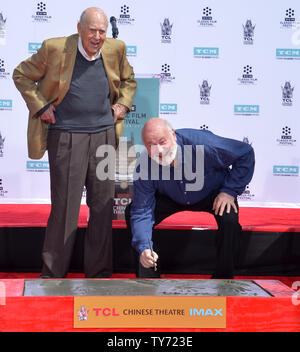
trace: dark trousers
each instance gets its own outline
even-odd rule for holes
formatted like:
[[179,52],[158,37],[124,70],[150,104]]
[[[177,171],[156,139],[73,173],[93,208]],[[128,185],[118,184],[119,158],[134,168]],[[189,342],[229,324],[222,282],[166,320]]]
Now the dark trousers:
[[112,272],[112,214],[114,191],[114,180],[100,181],[96,175],[96,169],[98,164],[103,158],[96,157],[96,150],[101,145],[107,144],[115,147],[115,132],[113,127],[107,130],[92,134],[63,132],[59,130],[49,130],[48,137],[48,152],[50,171],[51,193],[51,212],[48,220],[42,256],[43,263],[42,275],[61,278],[65,277],[68,271],[75,241],[83,189],[86,185],[86,201],[90,211],[87,230],[85,235],[84,250],[84,271],[86,277],[109,277]]
[[[219,191],[214,191],[201,201],[193,205],[181,205],[175,202],[165,195],[157,194],[156,196],[155,219],[154,227],[164,219],[173,214],[182,211],[201,211],[208,212],[214,215],[218,226],[218,230],[216,234],[216,241],[217,261],[213,277],[218,278],[233,278],[234,274],[234,269],[237,263],[241,230],[238,218],[238,214],[231,208],[230,214],[224,211],[223,216],[215,215],[212,209],[214,200],[219,193]],[[160,273],[155,273],[152,268],[148,269],[142,267],[138,260],[136,273],[138,277],[158,277]],[[127,227],[131,230],[130,223],[130,204],[125,211]],[[159,244],[153,243],[154,249],[159,254]],[[238,209],[237,199],[235,203]]]

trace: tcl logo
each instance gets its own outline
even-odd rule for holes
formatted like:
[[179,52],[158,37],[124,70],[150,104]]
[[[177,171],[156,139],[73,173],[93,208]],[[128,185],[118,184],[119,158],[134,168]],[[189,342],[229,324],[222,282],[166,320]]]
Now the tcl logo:
[[106,307],[104,308],[93,308],[93,311],[95,311],[96,317],[101,316],[106,316],[104,317],[113,316],[119,316],[118,312],[117,314],[115,308],[112,308]]

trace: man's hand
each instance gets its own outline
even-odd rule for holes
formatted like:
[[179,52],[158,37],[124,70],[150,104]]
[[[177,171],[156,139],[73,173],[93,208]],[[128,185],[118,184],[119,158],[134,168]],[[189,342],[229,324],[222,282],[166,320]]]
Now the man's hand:
[[54,114],[55,108],[55,107],[51,104],[47,110],[43,112],[44,113],[40,116],[41,120],[42,120],[47,123],[51,123],[54,124],[56,122]]
[[237,214],[238,211],[236,206],[234,202],[234,197],[226,193],[222,192],[221,191],[215,199],[213,205],[213,210],[215,213],[215,215],[219,215],[222,216],[225,209],[226,209],[227,213],[230,213],[230,209],[232,206],[234,210]]
[[124,119],[128,109],[126,106],[118,103],[115,104],[111,106],[113,107],[111,107],[114,112],[114,123],[116,123],[116,121],[120,119]]
[[153,252],[153,257],[150,249],[146,249],[141,253],[140,258],[140,262],[143,266],[143,267],[147,268],[154,267],[156,262],[157,262],[158,258],[158,257],[157,253]]

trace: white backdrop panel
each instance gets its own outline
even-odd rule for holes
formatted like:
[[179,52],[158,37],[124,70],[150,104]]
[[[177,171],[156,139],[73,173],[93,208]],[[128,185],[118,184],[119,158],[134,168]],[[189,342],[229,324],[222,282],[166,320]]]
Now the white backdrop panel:
[[[277,0],[273,2],[256,0],[250,2],[230,0],[226,1],[205,1],[191,0],[184,3],[169,0],[161,1],[91,1],[27,0],[21,1],[12,0],[0,3],[0,203],[37,203],[50,201],[47,155],[40,161],[30,160],[27,155],[26,135],[27,125],[27,107],[12,82],[12,74],[15,67],[34,52],[45,39],[58,36],[66,36],[76,32],[77,22],[83,9],[90,6],[101,6],[109,18],[114,15],[118,21],[119,39],[126,41],[128,49],[128,58],[137,75],[161,74],[160,95],[160,117],[167,119],[176,128],[207,128],[216,134],[240,140],[247,139],[255,149],[256,165],[254,177],[246,191],[240,198],[240,206],[300,207],[300,180],[299,176],[300,156],[300,126],[299,119],[300,93],[300,4],[298,0],[291,0],[287,3]],[[245,42],[243,28],[248,20],[252,33]],[[169,20],[171,31],[163,36],[162,25],[165,19]],[[207,81],[207,96],[200,96],[200,87]],[[290,95],[283,98],[283,86],[290,88],[284,91]],[[107,36],[111,36],[110,25]]]

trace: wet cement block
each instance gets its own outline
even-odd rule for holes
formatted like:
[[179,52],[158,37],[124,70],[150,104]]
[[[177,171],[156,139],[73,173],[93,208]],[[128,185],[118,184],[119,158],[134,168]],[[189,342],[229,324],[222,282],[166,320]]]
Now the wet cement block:
[[272,297],[272,295],[253,281],[249,280],[199,280],[191,279],[187,280],[171,279],[49,279],[37,280],[25,280],[23,296],[235,296],[258,297]]

